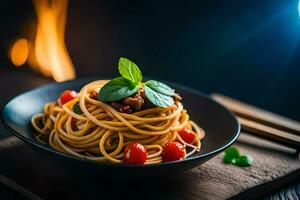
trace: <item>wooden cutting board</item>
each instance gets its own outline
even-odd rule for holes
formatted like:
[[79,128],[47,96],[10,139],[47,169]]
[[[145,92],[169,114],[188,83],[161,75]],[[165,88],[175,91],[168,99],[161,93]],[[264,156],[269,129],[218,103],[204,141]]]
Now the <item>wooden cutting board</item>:
[[[177,174],[171,177],[165,177],[160,179],[131,181],[125,180],[111,180],[91,179],[87,178],[78,180],[66,175],[62,168],[51,163],[43,161],[41,157],[16,138],[11,137],[10,139],[0,140],[0,162],[1,160],[0,170],[3,174],[10,178],[44,199],[54,199],[58,197],[70,199],[91,199],[98,197],[114,199],[123,198],[129,198],[134,199],[138,198],[149,199],[212,199],[216,200],[234,197],[246,199],[256,199],[272,189],[272,186],[280,186],[275,180],[288,174],[300,168],[300,161],[291,150],[283,147],[242,133],[238,141],[234,146],[238,147],[243,153],[249,154],[254,158],[254,162],[253,166],[243,168],[231,165],[224,164],[222,160],[222,154],[219,155],[200,166],[181,174]],[[272,181],[268,188],[261,190],[259,186],[247,193],[247,189]],[[288,178],[292,180],[300,176],[300,172]]]

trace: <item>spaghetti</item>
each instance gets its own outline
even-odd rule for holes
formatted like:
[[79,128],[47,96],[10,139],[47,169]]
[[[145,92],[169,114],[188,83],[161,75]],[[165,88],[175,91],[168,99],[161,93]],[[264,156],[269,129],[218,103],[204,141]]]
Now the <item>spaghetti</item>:
[[[187,153],[185,157],[192,155],[195,151],[199,151],[201,146],[201,141],[205,135],[203,130],[199,126],[189,119],[187,112],[183,107],[183,105],[179,102],[172,106],[166,108],[154,107],[130,114],[120,113],[106,103],[93,99],[92,96],[94,92],[99,90],[107,81],[102,80],[93,82],[83,87],[78,96],[74,99],[61,106],[56,102],[47,103],[44,108],[44,113],[33,116],[31,121],[34,128],[38,133],[36,137],[40,142],[47,143],[53,148],[59,151],[86,159],[101,161],[107,160],[113,163],[121,163],[124,149],[130,142],[140,142],[147,150],[148,154],[146,164],[158,163],[162,162],[161,156],[164,144],[171,141],[177,141],[192,150]],[[177,132],[183,128],[193,129],[196,134],[195,140],[190,144],[185,142]],[[73,105],[79,103],[82,114],[76,114],[72,109]]]
[[[176,141],[184,147],[184,157],[188,157],[201,149],[201,141],[205,135],[204,131],[195,123],[189,119],[189,116],[180,101],[175,101],[173,105],[166,107],[153,107],[134,112],[129,114],[120,112],[105,102],[98,100],[95,96],[108,81],[106,80],[98,80],[90,83],[84,86],[75,98],[61,105],[61,102],[52,102],[45,104],[43,113],[35,115],[31,118],[32,125],[37,132],[36,139],[41,142],[49,145],[53,148],[61,152],[82,158],[98,161],[107,161],[113,163],[122,163],[124,160],[124,152],[130,143],[139,143],[146,149],[147,153],[145,164],[151,164],[163,162],[162,156],[165,144]],[[187,143],[179,132],[183,129],[191,130],[195,135],[194,139]],[[82,112],[76,113],[73,108],[76,103]]]
[[[185,155],[187,157],[200,150],[201,144],[201,140],[205,136],[204,132],[199,126],[189,119],[187,112],[183,107],[183,105],[179,102],[172,106],[165,108],[156,107],[129,114],[119,112],[107,104],[99,101],[92,98],[94,92],[98,91],[107,81],[102,80],[93,82],[83,87],[78,96],[74,99],[61,106],[56,102],[47,103],[44,108],[44,113],[33,116],[31,121],[33,126],[38,133],[36,137],[40,142],[47,143],[53,148],[59,151],[83,158],[102,161],[107,160],[113,163],[121,163],[124,149],[130,142],[138,142],[144,145],[148,153],[146,164],[158,163],[162,162],[161,156],[164,144],[171,141],[178,141],[185,146],[192,150]],[[183,128],[193,129],[196,134],[195,140],[190,144],[186,143],[180,136],[177,131]],[[73,105],[79,103],[82,114],[76,114],[72,109]]]

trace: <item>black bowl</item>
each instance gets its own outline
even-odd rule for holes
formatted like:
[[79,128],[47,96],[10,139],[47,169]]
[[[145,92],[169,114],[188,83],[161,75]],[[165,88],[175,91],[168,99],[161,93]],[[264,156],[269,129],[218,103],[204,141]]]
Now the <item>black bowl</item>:
[[237,140],[240,132],[240,126],[237,120],[231,112],[210,98],[194,90],[172,83],[167,83],[172,87],[183,97],[182,101],[191,118],[205,130],[206,135],[202,143],[201,151],[188,158],[183,160],[150,165],[136,166],[122,164],[118,165],[87,160],[62,153],[38,142],[34,138],[33,130],[31,126],[30,120],[33,115],[42,112],[45,103],[56,100],[62,91],[69,89],[73,89],[79,91],[83,85],[96,79],[79,79],[60,83],[53,83],[22,94],[14,98],[3,108],[2,117],[4,124],[13,134],[40,152],[45,158],[55,162],[69,170],[83,170],[86,172],[96,172],[99,174],[122,174],[133,175],[160,174],[175,173],[192,168],[203,163],[224,150]]

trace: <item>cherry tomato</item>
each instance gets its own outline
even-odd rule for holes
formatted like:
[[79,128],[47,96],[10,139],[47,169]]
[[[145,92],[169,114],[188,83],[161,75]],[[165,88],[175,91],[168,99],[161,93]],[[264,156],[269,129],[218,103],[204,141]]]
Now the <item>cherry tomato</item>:
[[169,142],[164,145],[162,153],[162,160],[165,162],[178,160],[182,160],[184,158],[185,154],[185,149],[183,145],[177,142]]
[[126,164],[143,164],[146,162],[147,156],[147,151],[143,145],[139,143],[135,142],[134,143],[130,143],[125,149],[123,157],[123,162]]
[[196,136],[195,132],[189,129],[185,128],[178,131],[178,132],[180,136],[185,142],[190,144],[194,141]]
[[72,100],[78,96],[76,95],[78,95],[76,91],[72,90],[73,91],[69,90],[67,90],[63,92],[60,96],[59,101],[62,105]]

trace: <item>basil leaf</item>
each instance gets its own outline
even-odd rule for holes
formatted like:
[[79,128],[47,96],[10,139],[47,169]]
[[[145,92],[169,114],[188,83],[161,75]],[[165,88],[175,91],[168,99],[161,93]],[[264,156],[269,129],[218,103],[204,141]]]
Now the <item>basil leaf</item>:
[[230,147],[224,151],[224,154],[223,159],[224,163],[225,163],[229,164],[234,162],[233,160],[240,157],[240,154],[237,148],[235,147]]
[[235,159],[234,164],[240,166],[251,166],[253,162],[253,158],[249,155],[244,155],[240,156],[241,157]]
[[99,93],[98,98],[101,101],[108,102],[117,101],[126,97],[130,96],[135,93],[136,93],[138,89],[138,85],[129,80],[126,79],[122,77],[117,77],[106,84],[101,88]]
[[157,92],[146,85],[144,85],[145,94],[151,103],[152,103],[157,106],[162,107],[166,107],[170,106],[174,104],[174,101],[172,97],[162,94],[158,92]]
[[142,74],[140,70],[137,65],[128,59],[126,58],[121,57],[119,60],[118,66],[119,72],[122,76],[123,77],[137,84],[141,82],[142,80]]
[[170,96],[174,96],[175,94],[175,90],[171,88],[167,85],[161,82],[153,80],[150,80],[145,83],[145,85],[146,85],[152,89],[153,90],[162,94]]
[[74,104],[73,107],[73,111],[77,114],[82,114],[82,111],[78,102]]

